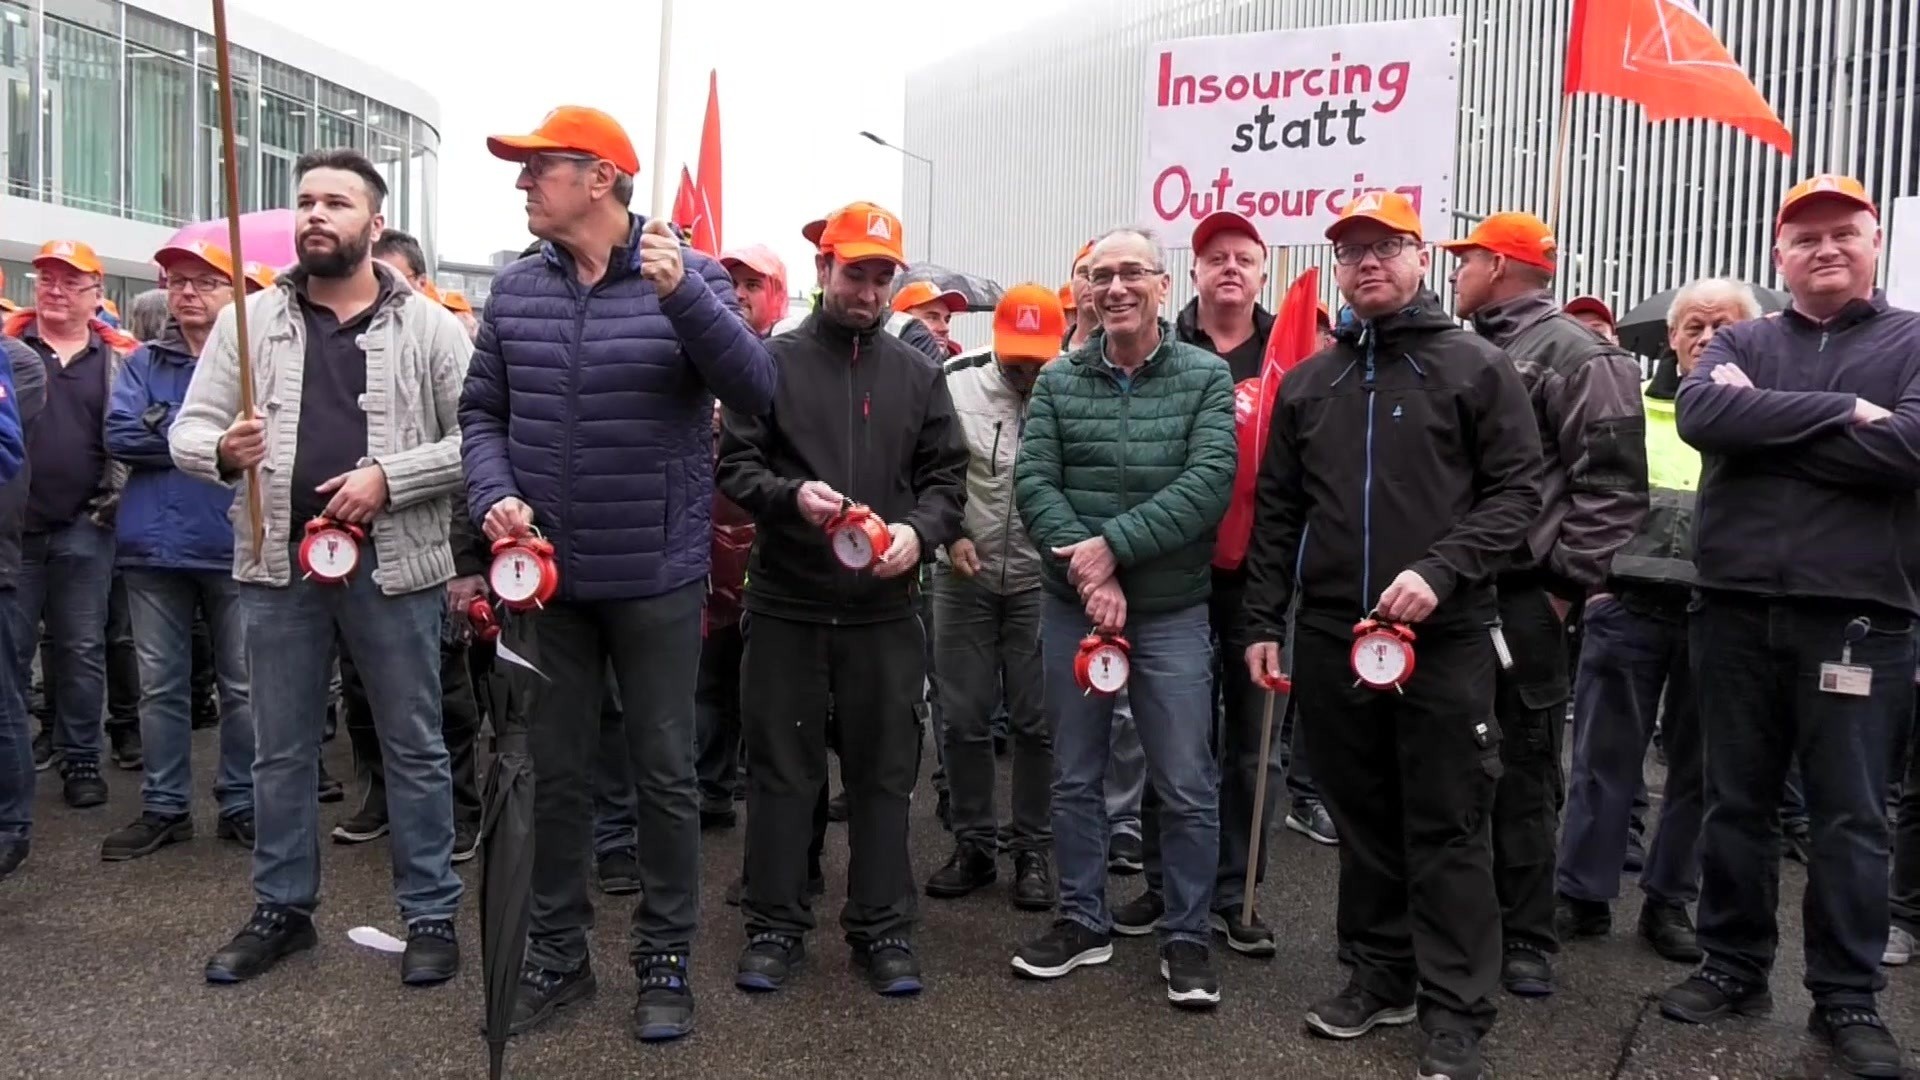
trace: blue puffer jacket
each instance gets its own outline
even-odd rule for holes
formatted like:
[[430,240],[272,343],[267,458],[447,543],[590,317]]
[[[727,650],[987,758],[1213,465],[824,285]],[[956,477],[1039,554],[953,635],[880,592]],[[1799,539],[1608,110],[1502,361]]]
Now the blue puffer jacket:
[[233,490],[179,472],[172,459],[167,436],[191,381],[196,361],[177,325],[170,321],[159,337],[139,348],[125,363],[114,384],[103,429],[107,453],[130,467],[117,518],[117,562],[123,568],[232,572],[234,532],[229,519]]
[[703,579],[709,572],[713,486],[713,396],[736,411],[759,416],[771,407],[776,379],[774,360],[740,317],[729,277],[716,260],[682,247],[686,275],[663,300],[639,273],[641,218],[634,215],[627,245],[613,250],[605,276],[591,288],[579,284],[570,254],[550,243],[495,276],[459,408],[470,511],[477,524],[500,499],[518,496],[534,510],[535,523],[556,546],[562,600],[597,601],[653,597]]

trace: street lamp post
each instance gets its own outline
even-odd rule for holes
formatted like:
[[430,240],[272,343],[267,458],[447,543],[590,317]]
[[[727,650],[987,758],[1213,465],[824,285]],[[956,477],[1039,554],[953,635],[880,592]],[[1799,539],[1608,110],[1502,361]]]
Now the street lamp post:
[[894,144],[870,131],[862,130],[858,134],[876,145],[893,150],[926,166],[928,191],[927,197],[928,207],[928,215],[925,230],[925,247],[928,262],[933,261],[933,250],[931,240],[934,211],[934,164],[930,159],[905,148]]

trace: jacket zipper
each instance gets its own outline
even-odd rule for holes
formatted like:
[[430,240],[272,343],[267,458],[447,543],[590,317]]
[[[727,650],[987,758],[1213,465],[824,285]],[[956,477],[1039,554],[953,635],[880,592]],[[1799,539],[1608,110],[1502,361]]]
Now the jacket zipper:
[[[567,416],[578,417],[579,368],[584,339],[584,328],[593,287],[582,288],[575,273],[569,272],[569,283],[576,296],[576,317],[568,353],[570,360],[566,371],[568,404]],[[568,423],[565,427],[563,466],[562,505],[570,505],[573,500],[573,468],[575,423]],[[555,530],[559,569],[563,577],[572,574],[570,530]]]
[[[849,409],[846,432],[847,482],[841,493],[845,499],[851,501],[855,499],[854,492],[857,468],[857,460],[854,455],[853,419],[852,414],[855,396],[855,385],[854,372],[859,360],[860,338],[857,333],[853,336],[851,358],[846,370],[847,401]],[[838,602],[835,614],[830,617],[830,625],[839,625],[838,609],[847,603],[845,574],[835,574],[835,591]]]
[[1367,339],[1367,355],[1362,379],[1367,389],[1367,420],[1365,442],[1365,460],[1363,486],[1363,516],[1362,589],[1361,608],[1363,615],[1372,611],[1371,574],[1371,492],[1373,476],[1376,389],[1375,344],[1373,333],[1369,328]]

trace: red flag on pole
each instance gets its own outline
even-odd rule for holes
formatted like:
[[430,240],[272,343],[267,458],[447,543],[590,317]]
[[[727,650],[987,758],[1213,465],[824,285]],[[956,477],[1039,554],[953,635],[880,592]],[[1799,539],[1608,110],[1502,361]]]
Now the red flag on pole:
[[703,193],[687,169],[683,166],[673,208],[672,221],[682,229],[689,245],[696,250],[717,257],[721,250],[712,228],[712,220]]
[[1792,154],[1794,138],[1754,84],[1735,61],[1700,14],[1694,0],[1575,0],[1566,58],[1565,94],[1592,93],[1640,103],[1649,121],[1694,118],[1710,119],[1739,129],[1787,154]]
[[671,217],[672,223],[690,231],[698,215],[696,197],[694,191],[694,183],[687,169],[683,165],[675,198]]
[[697,171],[697,190],[704,198],[710,226],[713,249],[708,253],[718,255],[724,235],[723,222],[723,178],[720,110],[717,91],[717,71],[710,70],[709,91],[703,125]]
[[1237,569],[1244,559],[1253,526],[1256,479],[1264,456],[1274,402],[1285,374],[1318,350],[1319,271],[1311,268],[1294,281],[1285,295],[1265,349],[1260,377],[1242,381],[1235,390],[1236,427],[1239,447],[1238,465],[1230,504],[1219,528],[1213,565],[1225,570]]

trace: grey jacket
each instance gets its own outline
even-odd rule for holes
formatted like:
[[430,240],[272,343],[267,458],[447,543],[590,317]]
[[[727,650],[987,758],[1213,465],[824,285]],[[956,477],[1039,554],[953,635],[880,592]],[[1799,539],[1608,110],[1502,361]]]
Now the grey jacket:
[[[47,385],[46,368],[38,353],[19,339],[0,336],[0,349],[11,368],[15,407],[19,413],[23,438],[29,435],[45,402]],[[0,487],[0,589],[12,589],[17,583],[21,560],[21,539],[24,526],[32,463],[30,458],[15,477]]]
[[[1024,435],[1028,399],[1008,386],[990,352],[962,355],[945,364],[947,386],[969,451],[962,535],[973,543],[982,570],[973,580],[997,595],[1007,595],[1040,587],[1040,557],[1014,505],[1014,467]],[[949,551],[942,547],[938,557],[943,566],[951,567]]]
[[[456,573],[448,536],[453,494],[462,484],[458,403],[472,349],[466,333],[450,312],[401,285],[374,316],[360,339],[366,358],[367,455],[360,465],[380,464],[386,476],[389,506],[374,518],[371,535],[376,561],[374,580],[386,595],[401,595],[444,584]],[[236,527],[235,578],[245,583],[284,587],[293,581],[292,549],[304,524],[291,521],[291,486],[306,354],[304,318],[294,291],[298,270],[247,300],[256,405],[266,420],[267,456],[261,466],[266,510],[266,543],[260,557],[251,552],[246,521],[251,494],[243,476],[224,472],[217,461],[217,443],[238,414],[240,397],[233,310],[220,314],[169,436],[174,463],[186,473],[238,487],[231,515]],[[375,272],[389,278],[394,272],[376,261]]]
[[1543,509],[1512,572],[1538,576],[1549,592],[1576,601],[1602,585],[1614,554],[1638,533],[1649,505],[1645,423],[1637,361],[1560,311],[1549,293],[1541,291],[1475,312],[1472,321],[1479,332],[1509,354],[1527,387],[1538,423],[1545,464],[1541,489]]

